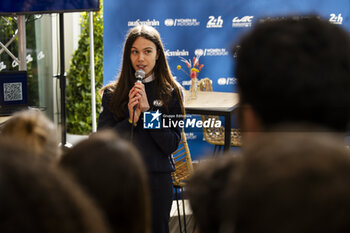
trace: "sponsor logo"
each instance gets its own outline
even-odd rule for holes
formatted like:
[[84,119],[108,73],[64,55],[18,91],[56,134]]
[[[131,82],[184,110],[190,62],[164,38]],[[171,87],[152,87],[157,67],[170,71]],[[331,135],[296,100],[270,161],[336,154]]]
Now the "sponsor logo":
[[237,17],[234,17],[232,21],[232,27],[251,27],[252,25],[252,19],[255,17],[253,16],[245,16],[241,18]]
[[226,77],[220,77],[222,78],[218,78],[217,81],[218,85],[235,85],[237,83],[237,79],[233,77],[229,77],[225,78]]
[[131,27],[137,26],[140,25],[157,26],[161,25],[160,24],[160,22],[154,19],[152,20],[147,19],[146,21],[142,21],[139,19],[135,20],[137,21],[128,21],[128,26]]
[[209,21],[207,23],[206,27],[209,28],[222,28],[223,26],[223,21],[221,17],[222,16],[218,16],[216,19],[214,16],[209,16]]
[[144,112],[143,125],[144,129],[149,129],[172,128],[178,127],[183,128],[201,128],[203,127],[208,128],[217,127],[217,128],[221,127],[222,123],[221,121],[215,118],[210,118],[204,121],[201,120],[196,118],[185,118],[184,115],[178,115],[180,114],[172,115],[167,115],[160,113],[158,109],[156,112]]
[[184,49],[181,50],[177,49],[176,51],[172,51],[168,50],[165,51],[166,56],[189,56],[189,51],[184,50]]
[[174,24],[174,20],[172,19],[167,19],[164,21],[164,25],[167,26],[173,26]]
[[229,53],[226,48],[211,48],[207,49],[196,49],[195,51],[195,55],[198,56],[227,56]]
[[143,117],[143,125],[144,129],[160,129],[161,127],[161,114],[158,109],[156,112],[144,112]]
[[203,56],[204,52],[204,50],[202,49],[196,49],[195,51],[195,55],[199,57],[202,56]]
[[199,26],[200,24],[200,22],[196,20],[198,19],[182,18],[178,18],[180,19],[166,19],[164,22],[165,25],[168,26],[180,26],[178,27],[185,26]]
[[337,15],[333,13],[331,14],[330,15],[329,23],[330,22],[334,24],[342,24],[343,20],[343,18],[340,13]]

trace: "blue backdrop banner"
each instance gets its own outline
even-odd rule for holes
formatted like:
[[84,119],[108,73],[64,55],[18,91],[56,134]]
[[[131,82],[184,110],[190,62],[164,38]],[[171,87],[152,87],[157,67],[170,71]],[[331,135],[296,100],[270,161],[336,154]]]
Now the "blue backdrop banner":
[[[145,24],[153,26],[160,32],[165,48],[171,70],[176,79],[185,89],[189,89],[190,79],[183,71],[177,69],[178,64],[187,71],[186,65],[182,62],[180,58],[189,59],[201,54],[199,63],[205,65],[199,74],[199,79],[208,77],[213,81],[213,91],[236,92],[233,57],[230,52],[232,47],[237,41],[259,18],[266,17],[289,15],[317,14],[333,23],[341,25],[350,31],[350,0],[331,1],[327,0],[296,0],[292,1],[278,0],[221,0],[217,1],[207,0],[196,1],[192,0],[181,0],[173,1],[151,0],[146,1],[140,0],[125,1],[117,0],[104,0],[104,85],[113,81],[120,70],[122,55],[123,44],[127,33],[130,28],[139,24]],[[186,131],[193,159],[212,152],[212,147],[204,141],[200,130]]]

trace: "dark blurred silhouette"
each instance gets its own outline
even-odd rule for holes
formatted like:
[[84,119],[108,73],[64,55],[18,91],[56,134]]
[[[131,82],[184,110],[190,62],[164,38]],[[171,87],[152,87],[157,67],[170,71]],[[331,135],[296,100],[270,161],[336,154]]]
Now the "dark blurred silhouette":
[[150,218],[149,193],[147,179],[147,174],[143,162],[135,148],[127,141],[120,138],[112,131],[104,130],[92,135],[90,138],[79,143],[64,154],[60,165],[70,172],[89,194],[95,199],[97,204],[101,207],[114,231],[120,233],[150,233]]

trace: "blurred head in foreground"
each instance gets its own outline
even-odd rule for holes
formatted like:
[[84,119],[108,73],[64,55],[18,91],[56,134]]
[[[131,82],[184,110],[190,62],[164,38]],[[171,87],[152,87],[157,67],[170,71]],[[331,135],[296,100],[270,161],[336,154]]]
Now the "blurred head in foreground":
[[105,130],[94,134],[88,139],[81,142],[66,152],[62,158],[61,164],[66,170],[70,172],[89,194],[93,197],[103,210],[110,224],[113,228],[114,232],[121,232],[138,233],[142,232],[149,233],[150,210],[149,203],[149,193],[147,184],[147,174],[142,160],[135,148],[128,142],[120,138],[112,131]]

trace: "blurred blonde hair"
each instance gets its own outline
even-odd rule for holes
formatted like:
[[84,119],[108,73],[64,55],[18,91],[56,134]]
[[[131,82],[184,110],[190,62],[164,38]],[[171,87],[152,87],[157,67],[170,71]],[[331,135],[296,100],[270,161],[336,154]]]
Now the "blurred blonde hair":
[[60,152],[58,146],[57,129],[53,122],[49,119],[39,110],[31,109],[15,113],[10,119],[5,122],[1,129],[1,135],[12,138],[13,140],[17,140],[29,149],[33,151],[36,157],[52,162],[59,160]]

